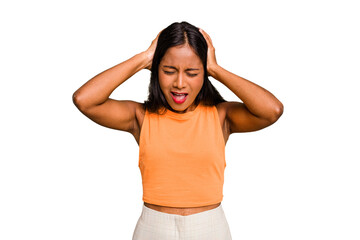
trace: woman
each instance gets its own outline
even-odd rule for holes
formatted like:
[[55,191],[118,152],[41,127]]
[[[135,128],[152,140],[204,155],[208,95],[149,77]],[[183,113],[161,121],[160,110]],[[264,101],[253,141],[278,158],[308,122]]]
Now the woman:
[[[133,240],[170,239],[217,239],[226,240],[231,239],[230,230],[221,205],[224,178],[225,160],[225,145],[231,133],[254,131],[264,128],[276,122],[283,112],[283,104],[269,92],[261,87],[222,68],[217,64],[214,47],[208,33],[186,22],[172,24],[159,33],[147,50],[95,76],[76,91],[73,96],[74,103],[82,113],[97,123],[106,127],[129,132],[134,136],[139,146],[139,166],[142,177],[144,206],[133,235]],[[143,103],[113,100],[108,97],[117,87],[137,72],[145,68],[151,70],[148,100]],[[242,102],[226,102],[210,82],[208,76],[215,78],[237,95]]]

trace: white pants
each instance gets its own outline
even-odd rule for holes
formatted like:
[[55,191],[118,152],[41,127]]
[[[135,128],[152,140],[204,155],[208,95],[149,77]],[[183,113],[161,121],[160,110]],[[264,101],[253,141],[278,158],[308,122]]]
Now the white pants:
[[221,204],[216,208],[198,213],[185,216],[160,212],[147,207],[143,204],[143,209],[134,231],[132,240],[232,240],[230,229]]

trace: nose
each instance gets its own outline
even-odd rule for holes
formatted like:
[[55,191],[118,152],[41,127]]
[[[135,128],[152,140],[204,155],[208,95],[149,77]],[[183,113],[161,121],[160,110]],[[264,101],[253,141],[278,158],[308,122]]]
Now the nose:
[[182,73],[179,73],[176,78],[173,85],[176,88],[181,89],[185,87],[186,86],[185,79],[185,78]]

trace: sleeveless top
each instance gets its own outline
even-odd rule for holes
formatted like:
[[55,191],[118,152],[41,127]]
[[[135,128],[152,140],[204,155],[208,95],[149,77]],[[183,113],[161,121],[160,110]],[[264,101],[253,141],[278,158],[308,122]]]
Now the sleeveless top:
[[146,111],[145,114],[140,134],[139,147],[139,161],[138,165],[141,171],[143,190],[143,201],[152,204],[173,207],[194,207],[210,205],[221,202],[223,198],[224,171],[226,166],[225,155],[225,143],[222,130],[220,123],[216,106],[206,106],[199,104],[195,110],[181,114],[167,110],[164,116]]

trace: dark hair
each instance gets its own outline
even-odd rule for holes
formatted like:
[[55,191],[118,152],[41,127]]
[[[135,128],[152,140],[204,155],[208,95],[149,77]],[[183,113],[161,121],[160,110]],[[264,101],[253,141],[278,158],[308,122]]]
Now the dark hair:
[[151,70],[151,75],[149,87],[149,92],[147,101],[144,102],[145,109],[151,112],[159,113],[159,109],[163,107],[166,109],[172,109],[167,102],[163,93],[160,87],[158,75],[158,70],[160,62],[168,49],[172,47],[187,44],[194,50],[201,60],[204,68],[204,81],[201,89],[194,101],[196,106],[200,103],[205,105],[212,106],[225,101],[216,89],[211,83],[208,77],[207,70],[207,51],[208,47],[205,39],[197,27],[196,27],[184,21],[180,23],[177,22],[173,23],[163,30],[159,36],[156,49],[153,58]]

